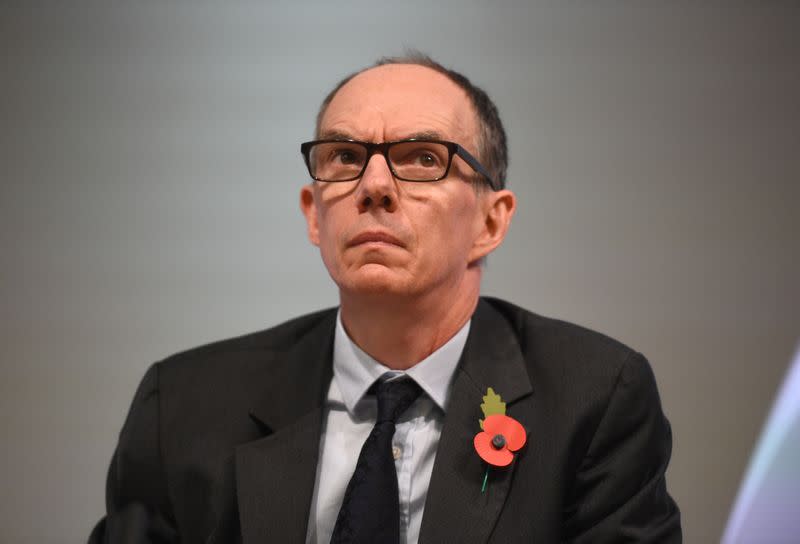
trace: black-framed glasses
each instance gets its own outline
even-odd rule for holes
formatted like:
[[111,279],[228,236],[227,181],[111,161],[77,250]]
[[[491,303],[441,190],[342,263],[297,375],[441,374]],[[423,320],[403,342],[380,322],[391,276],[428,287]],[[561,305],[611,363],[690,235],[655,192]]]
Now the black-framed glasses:
[[340,182],[356,180],[362,176],[372,155],[377,152],[383,155],[394,177],[400,180],[415,182],[434,182],[443,179],[448,175],[454,155],[458,155],[474,170],[485,178],[492,189],[496,189],[495,184],[488,172],[477,159],[457,143],[433,139],[410,139],[378,143],[365,142],[346,139],[325,139],[301,143],[301,151],[310,175],[314,180],[326,182]]

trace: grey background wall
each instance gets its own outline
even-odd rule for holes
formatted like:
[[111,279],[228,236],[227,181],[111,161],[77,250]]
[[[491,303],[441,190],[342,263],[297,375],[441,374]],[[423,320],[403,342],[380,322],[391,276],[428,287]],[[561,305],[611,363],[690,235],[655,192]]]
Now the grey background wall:
[[754,441],[800,335],[799,162],[798,3],[782,3],[484,2],[474,1],[353,2],[32,4],[0,7],[0,296],[0,437],[0,482],[0,543],[81,542],[102,513],[106,467],[136,385],[150,362],[194,345],[276,324],[294,315],[336,303],[336,292],[306,235],[297,204],[299,186],[307,180],[297,147],[311,135],[314,112],[325,92],[343,75],[410,45],[469,75],[495,98],[507,125],[511,149],[510,183],[521,203],[507,243],[490,259],[484,290],[544,314],[572,320],[619,338],[649,355],[676,438],[668,485],[682,508],[687,543],[718,541]]

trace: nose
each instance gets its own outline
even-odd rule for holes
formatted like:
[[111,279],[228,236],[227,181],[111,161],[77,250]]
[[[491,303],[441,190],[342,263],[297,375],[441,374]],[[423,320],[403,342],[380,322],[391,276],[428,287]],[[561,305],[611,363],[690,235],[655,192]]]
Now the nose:
[[387,164],[385,157],[377,153],[370,158],[366,168],[358,184],[355,196],[359,211],[363,213],[378,207],[382,208],[389,212],[396,211],[398,203],[397,182],[394,178]]

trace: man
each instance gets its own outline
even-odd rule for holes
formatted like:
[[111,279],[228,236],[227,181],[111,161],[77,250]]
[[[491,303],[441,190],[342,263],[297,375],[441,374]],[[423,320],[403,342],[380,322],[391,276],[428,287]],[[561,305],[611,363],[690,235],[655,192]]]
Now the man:
[[[516,206],[514,194],[505,189],[506,137],[492,101],[465,78],[421,56],[385,60],[345,80],[325,99],[318,117],[316,140],[301,146],[313,182],[301,189],[300,202],[309,233],[340,293],[340,307],[296,319],[275,328],[181,353],[151,367],[137,392],[108,474],[108,516],[94,529],[91,542],[558,542],[680,542],[679,512],[666,490],[664,476],[671,449],[671,437],[648,362],[639,354],[601,334],[535,315],[500,300],[479,298],[483,259],[503,241]],[[492,466],[476,450],[475,437],[491,416],[480,405],[517,421],[525,446],[493,430],[487,448],[508,457],[506,466]]]

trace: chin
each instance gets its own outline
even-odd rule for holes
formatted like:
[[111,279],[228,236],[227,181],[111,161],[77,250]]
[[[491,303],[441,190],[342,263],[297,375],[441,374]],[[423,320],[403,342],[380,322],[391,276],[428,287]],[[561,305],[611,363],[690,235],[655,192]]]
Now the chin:
[[386,266],[378,264],[367,264],[359,267],[356,271],[347,273],[338,278],[333,278],[340,289],[352,294],[365,295],[405,295],[410,294],[410,287],[404,280],[403,276],[396,271]]

